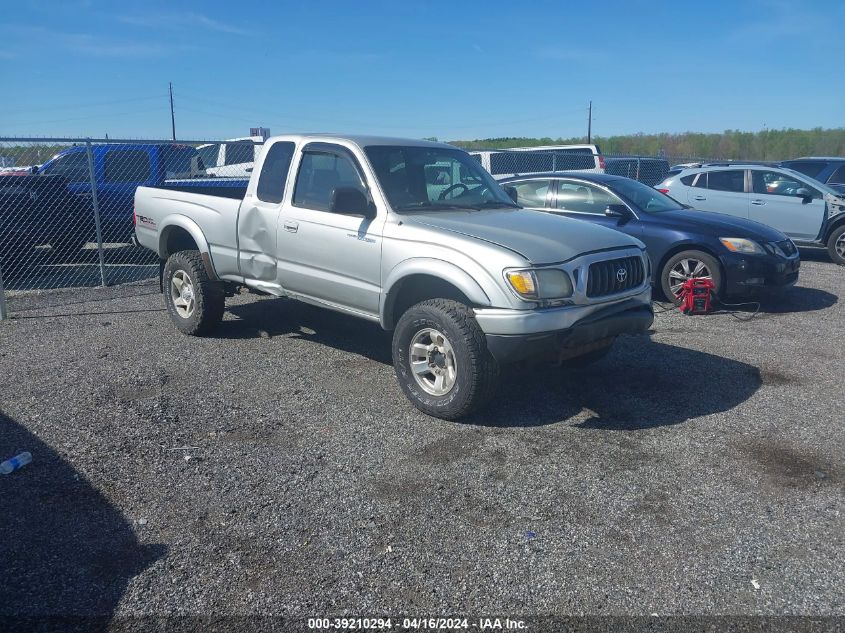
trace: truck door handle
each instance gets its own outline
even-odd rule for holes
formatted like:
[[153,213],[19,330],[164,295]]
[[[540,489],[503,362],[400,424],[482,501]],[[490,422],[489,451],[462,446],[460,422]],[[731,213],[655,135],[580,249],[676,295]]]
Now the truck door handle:
[[751,204],[754,205],[761,206],[766,204],[765,201],[758,199],[753,199],[755,200],[751,200]]
[[699,196],[694,196],[693,199],[697,201],[702,201],[706,200],[706,198],[705,196],[697,195]]
[[296,222],[289,221],[285,221],[283,225],[283,226],[285,230],[290,232],[295,233],[298,231],[298,223]]

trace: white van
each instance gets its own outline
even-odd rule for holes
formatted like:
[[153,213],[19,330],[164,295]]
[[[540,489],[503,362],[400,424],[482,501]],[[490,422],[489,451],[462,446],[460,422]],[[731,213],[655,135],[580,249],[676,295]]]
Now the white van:
[[250,136],[225,140],[227,142],[206,144],[196,147],[209,176],[241,178],[249,178],[253,168],[254,162],[258,159],[265,139],[261,136]]
[[594,144],[585,144],[581,145],[566,145],[513,148],[498,150],[470,151],[470,155],[477,159],[487,171],[497,179],[511,176],[558,171],[580,171],[604,173],[606,165],[599,146]]

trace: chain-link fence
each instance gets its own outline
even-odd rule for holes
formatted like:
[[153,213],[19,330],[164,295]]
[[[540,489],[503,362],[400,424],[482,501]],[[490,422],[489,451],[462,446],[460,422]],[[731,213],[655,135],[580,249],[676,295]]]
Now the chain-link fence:
[[156,277],[159,273],[156,254],[134,244],[134,194],[138,186],[171,187],[245,186],[262,143],[256,140],[222,141],[182,141],[57,138],[0,138],[0,246],[0,319],[19,291],[118,284]]
[[[185,188],[217,186],[245,186],[262,145],[261,137],[231,141],[184,141],[57,138],[0,138],[0,319],[7,315],[7,302],[14,310],[13,299],[20,291],[119,284],[157,277],[160,265],[154,252],[134,245],[134,196],[137,186]],[[661,182],[675,163],[702,163],[702,159],[658,156],[630,156],[599,154],[590,146],[576,149],[554,147],[471,152],[495,178],[558,171],[602,172],[635,178],[651,186]]]

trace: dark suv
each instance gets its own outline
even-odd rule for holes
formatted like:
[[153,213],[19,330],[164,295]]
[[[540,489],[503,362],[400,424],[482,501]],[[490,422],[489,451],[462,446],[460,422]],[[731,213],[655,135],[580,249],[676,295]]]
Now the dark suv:
[[823,183],[838,191],[845,193],[845,157],[805,157],[781,162],[780,165],[797,171]]

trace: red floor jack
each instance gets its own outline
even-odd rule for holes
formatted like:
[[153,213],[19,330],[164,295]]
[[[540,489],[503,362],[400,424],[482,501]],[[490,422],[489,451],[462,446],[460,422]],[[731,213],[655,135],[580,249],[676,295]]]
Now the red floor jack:
[[699,278],[692,278],[685,281],[678,298],[681,300],[680,309],[686,315],[709,313],[712,307],[711,299],[712,293],[715,289],[715,285],[711,279]]

